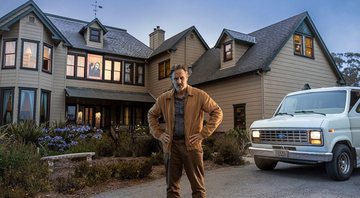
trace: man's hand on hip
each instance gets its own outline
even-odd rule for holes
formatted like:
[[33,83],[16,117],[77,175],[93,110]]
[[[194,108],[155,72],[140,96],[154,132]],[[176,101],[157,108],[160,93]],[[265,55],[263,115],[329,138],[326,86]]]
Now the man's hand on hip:
[[159,138],[159,140],[163,143],[168,143],[170,141],[170,137],[169,134],[168,134],[164,132],[164,133],[161,134]]
[[198,134],[195,134],[191,136],[190,137],[190,144],[194,145],[194,144],[198,143],[198,142],[203,140],[204,139],[202,135],[200,133],[196,133]]

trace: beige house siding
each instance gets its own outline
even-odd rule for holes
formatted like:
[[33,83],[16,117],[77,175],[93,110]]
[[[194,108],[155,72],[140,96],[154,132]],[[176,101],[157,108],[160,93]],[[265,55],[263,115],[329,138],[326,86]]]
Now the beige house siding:
[[229,130],[234,128],[234,110],[233,105],[238,104],[245,104],[246,114],[246,128],[248,129],[252,123],[252,122],[261,118],[263,103],[261,95],[262,94],[261,87],[261,77],[257,75],[253,74],[248,75],[240,76],[225,80],[215,82],[204,85],[196,86],[205,91],[215,100],[222,109],[224,115],[222,123],[216,131],[225,132]]
[[310,84],[311,88],[316,88],[332,86],[337,86],[337,78],[329,63],[319,45],[317,41],[314,38],[314,59],[294,55],[293,48],[293,38],[291,37],[284,47],[281,50],[270,66],[271,70],[264,74],[264,99],[265,103],[264,114],[265,118],[271,117],[279,103],[286,94],[290,92],[301,90],[306,82]]
[[66,79],[66,86],[72,87],[87,88],[99,89],[103,90],[118,91],[137,92],[147,92],[147,90],[144,86],[128,85],[124,84],[120,84],[96,81],[88,80],[82,80],[70,79]]
[[[97,23],[93,23],[85,32],[84,37],[86,38],[87,44],[90,47],[99,48],[103,48],[103,31]],[[95,28],[100,30],[100,42],[96,42],[90,41],[90,28]]]
[[166,55],[161,55],[156,57],[151,60],[148,71],[149,87],[150,88],[149,90],[151,94],[155,97],[157,97],[166,90],[167,90],[170,88],[171,82],[169,78],[167,78],[159,80],[158,74],[159,70],[159,68],[158,64],[163,61],[170,59],[170,65],[174,64],[173,63],[171,59],[169,54],[164,54]]

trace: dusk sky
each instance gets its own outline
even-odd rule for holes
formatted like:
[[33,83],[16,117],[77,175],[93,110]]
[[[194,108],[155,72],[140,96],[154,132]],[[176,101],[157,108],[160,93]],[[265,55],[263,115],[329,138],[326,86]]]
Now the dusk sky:
[[[166,39],[176,34],[193,25],[195,25],[198,30],[210,47],[214,46],[224,27],[225,28],[244,33],[250,33],[257,30],[305,11],[309,13],[311,18],[330,52],[360,52],[360,0],[354,0],[237,0],[133,0],[129,1],[121,0],[98,0],[98,4],[104,7],[97,12],[98,19],[105,25],[126,29],[132,35],[147,45],[149,44],[149,40],[148,36],[152,31],[154,27],[159,26],[166,31],[165,38]],[[43,12],[86,21],[90,21],[94,19],[94,14],[92,5],[96,0],[34,0]],[[27,1],[25,0],[0,0],[0,15],[1,17]]]

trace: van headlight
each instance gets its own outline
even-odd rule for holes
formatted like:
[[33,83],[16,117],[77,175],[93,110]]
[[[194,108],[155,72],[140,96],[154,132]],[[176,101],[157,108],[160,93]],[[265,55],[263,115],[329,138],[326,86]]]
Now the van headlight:
[[251,135],[252,139],[252,142],[257,143],[261,142],[260,141],[260,131],[256,130],[253,130]]
[[316,131],[311,131],[309,132],[310,134],[309,133],[310,137],[310,143],[316,145],[321,145],[322,143],[322,135],[321,131],[318,131],[314,130]]

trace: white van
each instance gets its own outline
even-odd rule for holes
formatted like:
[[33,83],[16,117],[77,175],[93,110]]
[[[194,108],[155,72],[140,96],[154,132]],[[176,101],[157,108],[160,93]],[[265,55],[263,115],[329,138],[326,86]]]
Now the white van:
[[345,180],[349,179],[354,167],[360,167],[360,87],[332,87],[307,90],[295,92],[286,95],[275,112],[272,118],[256,121],[250,126],[252,146],[249,149],[254,158],[255,163],[258,168],[264,170],[271,170],[275,168],[278,161],[293,163],[314,164],[321,163],[325,163],[327,174],[332,178],[336,180]]

